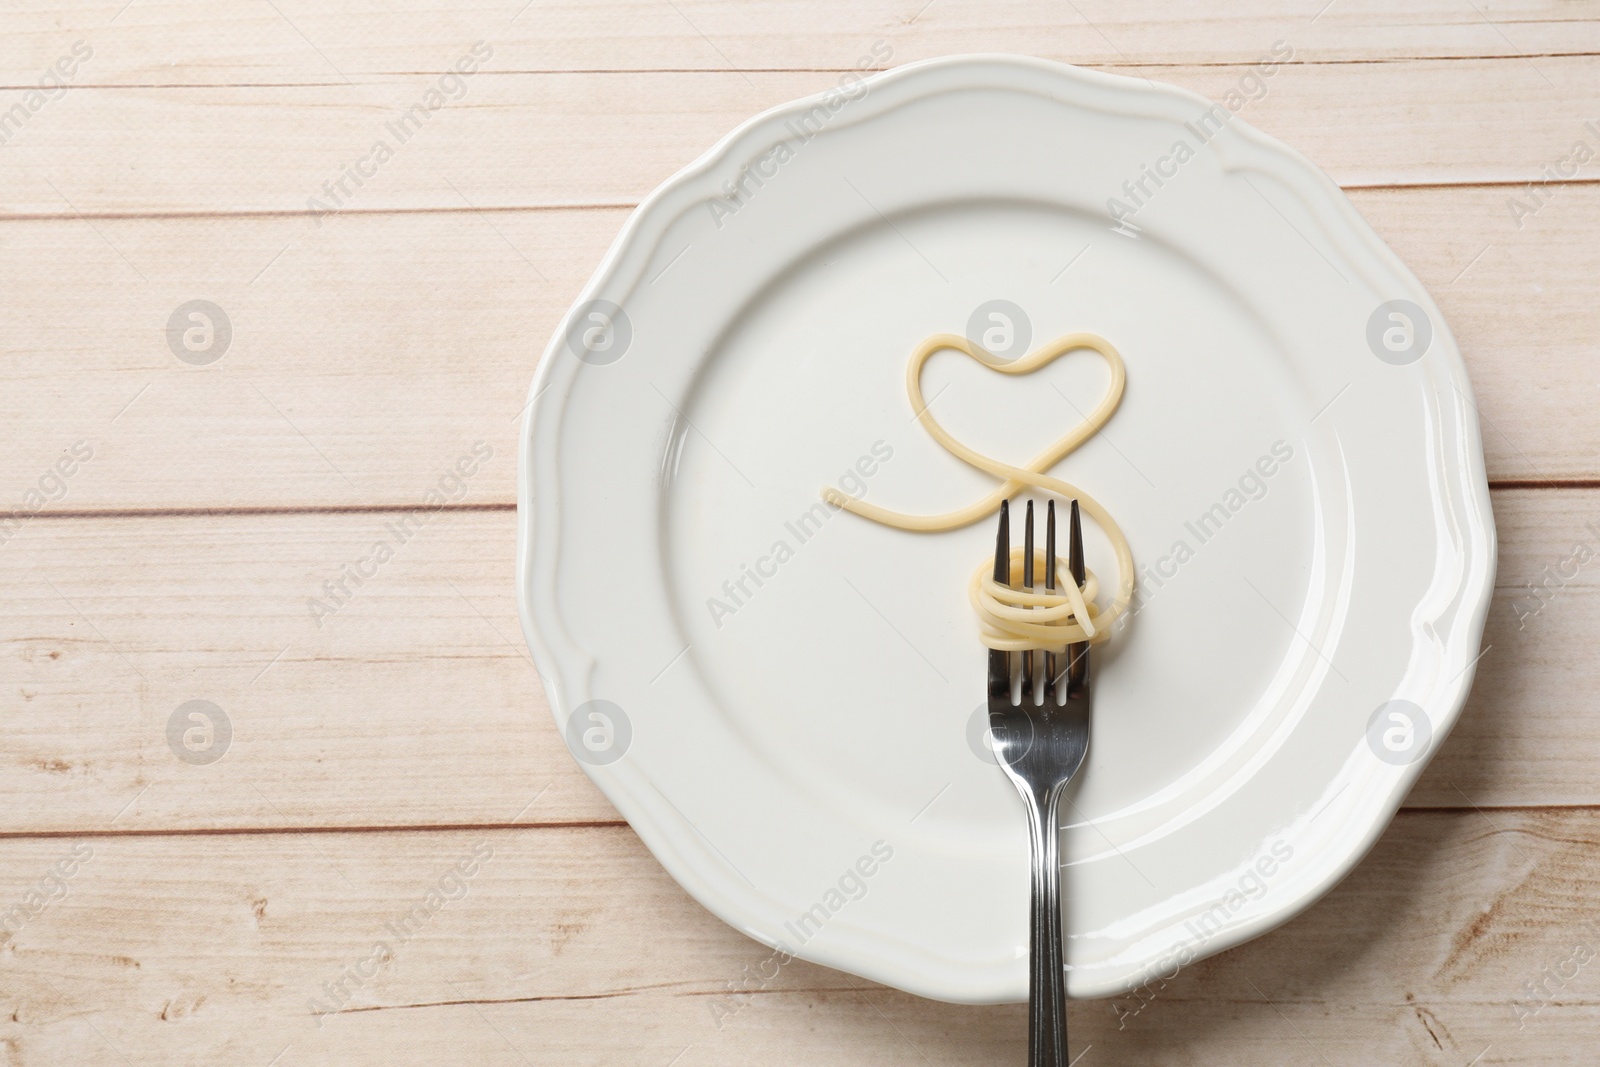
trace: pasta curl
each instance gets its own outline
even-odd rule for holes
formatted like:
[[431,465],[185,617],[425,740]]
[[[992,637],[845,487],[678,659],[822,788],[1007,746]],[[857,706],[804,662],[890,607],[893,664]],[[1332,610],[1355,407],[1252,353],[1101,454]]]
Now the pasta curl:
[[[989,648],[1012,651],[1031,649],[1061,650],[1070,643],[1103,641],[1110,636],[1110,626],[1129,609],[1134,589],[1134,561],[1126,537],[1104,506],[1083,490],[1063,480],[1044,473],[1094,435],[1114,414],[1125,390],[1126,370],[1120,355],[1110,343],[1096,334],[1083,332],[1064,335],[1015,360],[1005,360],[953,333],[928,336],[913,352],[906,369],[906,389],[919,423],[943,448],[966,463],[1001,480],[994,491],[965,507],[939,515],[916,515],[898,512],[859,500],[828,486],[821,494],[829,503],[881,524],[912,531],[939,532],[965,527],[994,513],[1002,502],[1027,486],[1079,501],[1080,510],[1105,532],[1115,554],[1119,580],[1111,603],[1103,608],[1096,602],[1100,583],[1090,571],[1081,589],[1058,558],[1056,591],[1027,590],[994,582],[992,558],[980,565],[969,580],[969,599],[979,617],[981,641]],[[1087,350],[1100,355],[1112,373],[1104,395],[1087,417],[1021,467],[979,453],[952,436],[928,410],[919,379],[930,356],[942,350],[954,350],[1001,374],[1024,376],[1074,351]],[[1023,549],[1013,547],[1010,574],[1020,576]],[[1035,569],[1043,573],[1044,553],[1036,550]]]

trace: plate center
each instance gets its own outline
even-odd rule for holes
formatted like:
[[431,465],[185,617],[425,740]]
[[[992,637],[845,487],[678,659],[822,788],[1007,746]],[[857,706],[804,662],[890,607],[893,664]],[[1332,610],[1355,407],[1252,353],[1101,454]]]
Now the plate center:
[[[1316,540],[1305,394],[1251,309],[1192,260],[1160,242],[1108,233],[1103,220],[1055,206],[961,201],[887,219],[818,246],[768,285],[713,348],[683,409],[691,424],[666,495],[666,571],[692,659],[728,722],[770,766],[831,807],[856,814],[865,824],[889,819],[946,846],[1014,856],[1022,832],[1015,795],[982,746],[983,653],[966,595],[967,576],[992,551],[993,519],[953,533],[919,534],[888,529],[821,504],[824,484],[894,509],[928,514],[966,505],[994,484],[944,451],[916,423],[903,385],[911,349],[931,332],[967,333],[974,312],[999,299],[1017,307],[1032,347],[1073,330],[1100,333],[1121,351],[1129,369],[1125,400],[1106,428],[1053,470],[1098,497],[1123,526],[1135,553],[1141,597],[1129,624],[1098,654],[1094,737],[1071,819],[1096,819],[1119,844],[1163,834],[1231,778],[1287,712],[1284,673],[1308,653],[1293,631],[1308,599]],[[951,352],[934,357],[924,375],[931,411],[961,440],[994,457],[1020,463],[1076,424],[1104,392],[1107,374],[1097,356],[1083,351],[1021,379],[1001,377]],[[1103,536],[1087,531],[1089,564],[1111,587],[1115,564]]]

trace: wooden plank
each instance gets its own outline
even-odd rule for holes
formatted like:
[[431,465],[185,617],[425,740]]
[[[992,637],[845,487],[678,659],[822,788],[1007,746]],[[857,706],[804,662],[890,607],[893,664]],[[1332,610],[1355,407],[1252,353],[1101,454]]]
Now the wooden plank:
[[1600,7],[1591,2],[1565,4],[1534,0],[1475,9],[1445,0],[1408,4],[1403,11],[1371,0],[1342,0],[1325,8],[1295,2],[1175,5],[1148,0],[1122,4],[1084,3],[1066,8],[1040,0],[975,5],[921,0],[782,0],[754,5],[723,0],[679,0],[673,4],[551,0],[391,12],[354,3],[144,2],[124,12],[122,0],[11,12],[0,84],[31,86],[77,38],[88,41],[95,54],[72,79],[74,84],[326,83],[348,77],[446,70],[454,42],[492,41],[507,70],[568,70],[848,68],[879,38],[893,44],[897,62],[963,52],[1021,52],[1094,65],[1172,62],[1207,64],[1248,61],[1277,38],[1292,41],[1306,58],[1321,61],[1567,54],[1600,51]]
[[1517,490],[1492,494],[1500,548],[1497,582],[1472,695],[1457,726],[1407,800],[1412,805],[1594,804],[1600,801],[1594,770],[1600,758],[1600,733],[1580,724],[1595,720],[1600,704],[1600,679],[1591,650],[1600,627],[1600,568],[1589,556],[1600,558],[1600,493]]
[[[0,766],[0,832],[458,825],[614,820],[615,813],[566,752],[522,644],[513,595],[514,515],[503,512],[453,512],[428,522],[334,613],[314,620],[307,603],[380,538],[397,515],[382,513],[38,520],[0,550],[0,642],[7,744]],[[1600,549],[1589,523],[1600,516],[1600,492],[1509,491],[1495,494],[1501,537],[1500,585],[1473,696],[1460,724],[1411,800],[1430,807],[1599,804],[1600,719],[1594,713],[1600,666],[1590,652],[1600,620],[1594,567],[1548,592],[1541,611],[1525,587],[1582,541]],[[223,759],[203,766],[177,758],[167,730],[200,725],[179,707],[208,700],[227,716],[233,733]]]
[[[319,231],[300,219],[240,218],[11,223],[0,227],[0,285],[15,296],[12,327],[0,335],[9,403],[0,441],[18,461],[0,472],[0,501],[20,502],[61,450],[85,440],[94,451],[56,506],[70,509],[416,503],[435,484],[462,444],[483,438],[501,455],[472,480],[466,502],[514,502],[513,446],[534,368],[546,340],[626,217],[617,211],[355,216],[337,219]],[[176,308],[199,297],[220,305],[231,326],[231,341],[215,363],[195,367],[176,358],[165,330]]]
[[[5,840],[0,846],[0,902],[20,901],[76,848],[79,861],[60,896],[6,931],[0,986],[0,1042],[11,1064],[145,1063],[387,1064],[397,1062],[734,1065],[768,1060],[798,1064],[943,1064],[1022,1061],[1026,1010],[1019,1006],[958,1007],[912,998],[821,967],[792,961],[746,998],[728,992],[771,955],[706,913],[677,888],[624,827],[557,830]],[[1380,1063],[1402,1065],[1588,1065],[1600,1028],[1593,962],[1597,937],[1592,907],[1600,813],[1584,811],[1404,813],[1360,866],[1324,900],[1283,928],[1127,997],[1072,1006],[1073,1045],[1092,1063]],[[444,898],[407,928],[402,918],[437,889]],[[471,874],[446,880],[450,866],[465,862]]]
[[[358,188],[348,178],[343,200],[359,210],[525,206],[634,202],[747,118],[766,108],[839,84],[837,71],[732,72],[512,73],[491,60],[410,134],[399,137],[389,125],[437,87],[438,75],[378,76],[304,86],[86,88],[63,93],[17,123],[0,154],[0,214],[47,215],[318,210],[310,202],[337,203],[325,188],[359,160],[370,173]],[[1345,185],[1532,181],[1585,137],[1592,152],[1600,138],[1584,124],[1600,120],[1592,92],[1594,59],[1569,57],[1432,60],[1283,66],[1238,113],[1299,149]],[[1121,72],[1185,86],[1217,100],[1254,75],[1241,66],[1162,65],[1119,68]],[[393,158],[372,155],[382,140]],[[449,45],[447,59],[465,54]]]
[[[0,469],[0,504],[17,506],[63,450],[82,440],[95,452],[49,509],[406,505],[420,499],[462,443],[480,439],[510,458],[538,353],[626,217],[618,210],[347,216],[318,230],[299,218],[242,218],[11,222],[0,226],[0,286],[12,295],[0,355],[7,369],[8,418],[0,422],[0,446],[13,460]],[[1600,225],[1600,186],[1561,190],[1518,230],[1506,209],[1507,189],[1356,190],[1354,201],[1436,295],[1461,344],[1475,384],[1490,474],[1495,479],[1568,479],[1600,477],[1600,431],[1585,389],[1553,388],[1551,382],[1587,381],[1600,315],[1586,281],[1600,271],[1600,249],[1589,237]],[[219,303],[232,323],[232,344],[216,364],[194,367],[175,358],[164,329],[175,308],[196,297]],[[514,502],[514,462],[486,464],[465,498],[471,503]]]
[[[391,529],[399,513],[73,521],[30,527],[5,547],[6,752],[3,790],[20,806],[0,817],[5,829],[90,829],[444,824],[616,819],[614,811],[581,773],[554,729],[516,619],[513,580],[514,513],[457,511],[429,518],[402,545]],[[194,700],[209,701],[230,724],[231,737],[194,735],[190,747],[215,747],[220,761],[205,764],[179,757],[172,738],[196,723],[179,708]],[[358,587],[343,568],[366,556],[379,538],[395,544],[393,557]],[[337,608],[332,615],[313,615],[311,599]],[[323,587],[343,581],[349,599]]]

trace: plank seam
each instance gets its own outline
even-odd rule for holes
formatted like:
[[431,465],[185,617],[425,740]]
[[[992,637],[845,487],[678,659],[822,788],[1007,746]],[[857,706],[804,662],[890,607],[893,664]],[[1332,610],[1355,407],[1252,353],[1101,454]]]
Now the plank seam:
[[[32,521],[136,520],[140,519],[363,514],[397,514],[415,510],[419,505],[409,504],[377,503],[371,504],[298,505],[269,505],[226,507],[181,507],[138,509],[87,509],[42,511],[32,515]],[[1529,490],[1540,491],[1583,491],[1600,489],[1600,477],[1591,478],[1543,479],[1491,479],[1488,484],[1491,491]],[[512,513],[518,508],[515,501],[448,503],[437,509],[443,513]]]
[[[0,223],[52,222],[89,220],[110,221],[164,221],[189,219],[316,218],[317,213],[299,209],[210,210],[43,212],[0,213]],[[350,207],[340,209],[340,216],[387,216],[606,211],[634,210],[639,205],[637,200],[561,202],[512,205],[437,206],[364,208]],[[1539,174],[1529,176],[1451,181],[1344,182],[1339,187],[1345,191],[1420,191],[1440,189],[1460,190],[1521,188],[1544,181]],[[1561,187],[1600,185],[1600,175],[1574,177],[1555,184]]]
[[[0,842],[30,840],[117,838],[151,838],[217,836],[282,836],[355,834],[498,833],[515,831],[616,830],[632,829],[626,821],[619,818],[614,820],[580,820],[533,823],[483,823],[270,827],[219,827],[82,830],[0,831]],[[1468,805],[1410,805],[1400,808],[1396,816],[1446,814],[1600,813],[1600,804],[1512,805]]]
[[[625,76],[669,74],[732,76],[809,73],[826,74],[872,74],[895,68],[867,68],[816,66],[759,67],[517,68],[483,70],[478,73],[492,77]],[[1522,53],[1513,52],[1445,54],[1441,55],[1407,54],[1373,57],[1297,58],[1283,67],[1316,67],[1421,63],[1445,63],[1548,59],[1592,59],[1600,55],[1597,51],[1549,51]],[[84,92],[157,89],[164,90],[351,88],[351,82],[268,81],[264,82],[127,82],[62,84],[56,88],[70,92]],[[1105,57],[1080,67],[1103,70],[1247,69],[1259,65],[1259,59],[1185,61],[1177,58],[1130,59],[1125,56],[1118,58]],[[381,79],[439,77],[452,72],[448,69],[351,71],[357,79]],[[0,84],[0,91],[23,91],[38,88],[34,83]],[[1595,20],[1569,20],[1581,25],[1595,26]]]
[[615,820],[580,820],[533,823],[483,823],[272,827],[217,827],[78,830],[0,831],[0,842],[39,839],[191,837],[204,836],[241,836],[349,834],[496,832],[531,830],[547,831],[597,829],[630,829],[629,824],[620,818]]

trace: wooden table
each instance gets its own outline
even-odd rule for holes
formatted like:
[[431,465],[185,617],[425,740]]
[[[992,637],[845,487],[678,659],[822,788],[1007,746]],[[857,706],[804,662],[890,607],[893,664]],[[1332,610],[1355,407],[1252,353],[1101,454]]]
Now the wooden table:
[[[513,595],[515,437],[526,388],[544,342],[640,196],[753,112],[835,83],[843,70],[964,51],[1017,51],[1170,81],[1220,99],[1281,41],[1295,57],[1241,113],[1325,167],[1443,305],[1475,379],[1501,542],[1500,578],[1475,692],[1460,723],[1375,851],[1323,902],[1272,935],[1192,967],[1148,996],[1073,1006],[1080,1064],[1594,1064],[1599,1040],[1600,663],[1592,649],[1600,614],[1600,427],[1594,339],[1600,332],[1600,160],[1571,175],[1574,143],[1600,154],[1600,2],[1331,0],[1289,4],[923,0],[534,0],[487,4],[111,1],[11,6],[0,18],[0,292],[4,293],[0,580],[0,1063],[77,1064],[1021,1064],[1026,1009],[934,1004],[802,962],[747,984],[768,951],[708,915],[669,879],[564,751],[519,634]],[[369,577],[347,577],[388,527],[444,482],[446,505]],[[444,100],[398,138],[384,131],[432,91]],[[460,484],[445,476],[475,445],[489,453]],[[188,319],[191,300],[210,300],[226,318]]]

